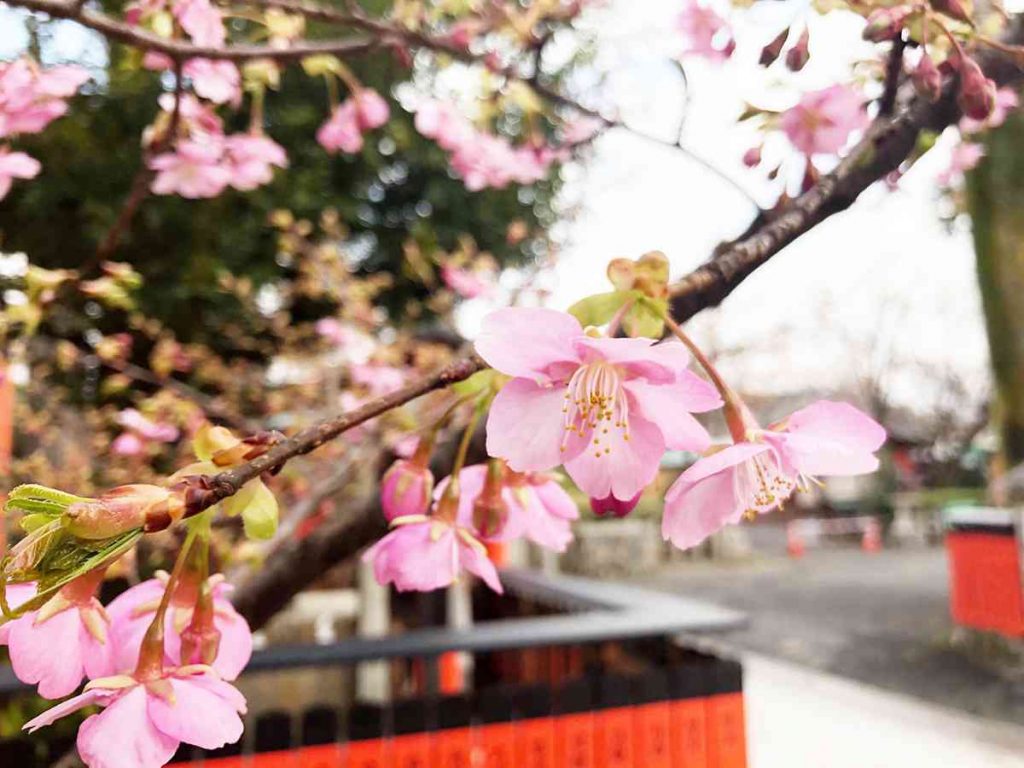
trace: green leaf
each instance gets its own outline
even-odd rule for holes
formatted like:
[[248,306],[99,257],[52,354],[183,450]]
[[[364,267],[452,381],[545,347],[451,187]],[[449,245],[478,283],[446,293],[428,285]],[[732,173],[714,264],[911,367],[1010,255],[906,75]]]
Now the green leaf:
[[638,337],[661,338],[664,331],[664,322],[663,317],[667,310],[669,302],[665,299],[653,299],[642,295],[626,314],[623,320],[623,328],[630,337]]
[[590,326],[602,326],[609,322],[615,314],[628,300],[636,298],[636,293],[632,291],[621,290],[593,295],[581,300],[570,307],[568,311],[585,327]]
[[487,369],[476,373],[465,380],[451,385],[452,391],[457,395],[464,398],[479,394],[489,389],[493,388],[498,372],[492,369]]
[[[112,561],[133,547],[143,533],[141,529],[135,529],[105,540],[84,540],[65,535],[51,544],[36,567],[30,573],[18,574],[16,581],[36,581],[37,593],[33,598],[12,611],[4,604],[4,615],[8,618],[15,618],[29,611],[39,608],[64,586],[87,573]],[[6,566],[6,558],[2,565]]]
[[256,480],[249,483],[256,486],[252,499],[242,512],[245,533],[250,539],[263,540],[272,538],[278,528],[278,503],[273,494],[261,480]]
[[29,533],[53,521],[55,516],[46,512],[38,512],[25,515],[20,519],[20,524],[23,530]]

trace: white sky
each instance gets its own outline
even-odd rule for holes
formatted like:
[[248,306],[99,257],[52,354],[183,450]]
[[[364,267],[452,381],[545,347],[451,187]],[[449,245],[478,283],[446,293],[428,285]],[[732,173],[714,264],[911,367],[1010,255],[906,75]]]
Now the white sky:
[[[761,392],[844,388],[865,363],[865,350],[890,345],[907,372],[898,386],[902,399],[928,398],[928,376],[912,375],[913,363],[949,369],[983,387],[987,369],[987,355],[969,233],[964,225],[951,232],[940,222],[936,174],[947,164],[949,136],[903,179],[899,192],[871,189],[852,209],[825,222],[757,271],[718,309],[695,321],[693,333],[718,347],[750,349],[724,372],[738,379],[737,385]],[[618,130],[598,139],[588,166],[566,168],[565,204],[576,207],[578,215],[558,226],[555,234],[562,244],[557,268],[550,280],[550,305],[563,308],[587,295],[608,290],[603,271],[609,259],[660,249],[670,257],[674,275],[682,275],[706,259],[715,244],[743,230],[753,213],[748,200],[680,152]],[[686,62],[691,98],[684,136],[687,145],[726,171],[765,204],[776,195],[760,173],[743,168],[739,157],[757,138],[748,127],[734,124],[745,100],[777,109],[790,105],[800,90],[822,87],[848,76],[850,62],[871,57],[871,48],[859,39],[860,22],[850,14],[834,13],[822,19],[806,12],[803,3],[762,3],[737,26],[738,55],[721,67],[690,57]],[[671,138],[683,110],[683,90],[679,72],[668,60],[682,48],[673,23],[682,3],[678,0],[612,0],[588,18],[599,40],[596,68],[611,74],[601,90],[632,127]],[[767,73],[753,65],[762,46],[787,23],[797,22],[806,15],[811,21],[811,61],[800,75],[789,75],[780,64]],[[56,40],[60,58],[102,61],[102,48],[70,25],[61,25]],[[0,6],[0,57],[12,57],[25,46],[25,38],[9,11]],[[478,300],[465,307],[459,322],[470,335],[489,305]],[[781,140],[768,144],[765,157],[778,161],[787,151]]]

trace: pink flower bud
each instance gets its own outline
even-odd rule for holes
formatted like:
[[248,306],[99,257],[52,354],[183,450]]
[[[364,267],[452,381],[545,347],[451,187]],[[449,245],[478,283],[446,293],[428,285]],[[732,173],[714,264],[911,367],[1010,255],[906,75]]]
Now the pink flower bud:
[[995,84],[991,79],[987,78],[975,60],[962,55],[957,63],[960,75],[960,90],[958,96],[958,104],[965,115],[970,118],[977,120],[984,120],[991,114],[995,106],[997,89]]
[[920,95],[932,101],[936,101],[941,94],[942,82],[942,76],[937,66],[928,54],[924,53],[911,75],[914,86]]
[[791,30],[787,27],[775,38],[763,48],[760,55],[759,64],[765,67],[770,67],[780,55]]
[[803,69],[809,59],[809,30],[805,28],[798,41],[787,53],[786,58],[786,65],[789,70],[796,72]]
[[385,518],[389,521],[402,517],[425,514],[428,509],[434,482],[434,478],[429,468],[414,456],[412,460],[400,459],[393,464],[384,475],[381,486],[381,505]]
[[742,162],[749,168],[753,168],[760,165],[762,157],[762,147],[758,146],[749,148],[743,155]]
[[899,6],[879,9],[868,15],[867,24],[862,33],[863,39],[872,42],[883,42],[897,37],[903,28],[908,17],[913,13],[914,9],[910,6]]
[[590,505],[593,512],[597,515],[602,517],[612,515],[618,518],[623,518],[630,514],[635,508],[642,494],[642,490],[628,500],[622,500],[610,495],[602,499],[590,498]]

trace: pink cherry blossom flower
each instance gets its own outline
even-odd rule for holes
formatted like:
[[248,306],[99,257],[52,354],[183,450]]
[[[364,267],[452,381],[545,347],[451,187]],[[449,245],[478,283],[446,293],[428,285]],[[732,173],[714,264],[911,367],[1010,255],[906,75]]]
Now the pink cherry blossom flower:
[[398,591],[430,591],[451,585],[463,570],[479,576],[490,588],[499,593],[503,591],[496,569],[487,556],[485,548],[469,528],[455,521],[446,521],[437,517],[414,516],[393,521],[394,529],[366,552],[363,557],[364,561],[373,563],[375,577],[380,584],[393,584]]
[[682,54],[696,55],[714,62],[720,62],[729,58],[733,53],[735,45],[731,28],[727,21],[712,8],[702,4],[696,0],[689,0],[677,19],[677,27],[687,40],[687,45]]
[[223,142],[214,140],[199,141],[190,139],[178,142],[173,151],[160,154],[150,160],[150,167],[157,172],[151,186],[152,191],[157,195],[176,194],[192,199],[217,197],[228,185],[232,179],[231,169],[223,163],[224,147]]
[[0,200],[4,199],[10,190],[14,179],[31,179],[38,175],[41,169],[41,164],[35,159],[23,152],[11,152],[5,147],[0,147]]
[[[107,607],[115,650],[115,667],[118,672],[134,670],[145,633],[151,623],[166,584],[166,574],[160,574],[158,578],[150,579],[127,590],[112,601]],[[216,658],[211,665],[220,677],[226,680],[235,680],[247,665],[252,653],[252,634],[246,621],[233,607],[228,599],[233,587],[225,582],[221,576],[213,576],[214,627],[220,632],[220,642]],[[172,598],[165,625],[165,663],[172,666],[187,664],[193,660],[181,658],[181,635],[191,622],[198,588],[183,581]]]
[[144,439],[159,442],[173,442],[178,439],[180,433],[177,427],[172,424],[164,422],[155,422],[147,418],[134,408],[129,408],[121,411],[117,417],[118,423],[123,427],[134,432]]
[[138,456],[144,453],[146,446],[145,442],[136,434],[130,431],[127,431],[120,434],[111,444],[111,450],[115,455],[124,456]]
[[394,366],[373,362],[355,363],[349,366],[348,373],[352,383],[367,389],[371,396],[377,396],[389,393],[399,388],[405,384],[407,375],[403,369]]
[[221,11],[212,5],[211,0],[179,0],[173,4],[173,12],[180,25],[191,38],[194,43],[200,46],[220,47],[224,45],[226,38],[226,32]]
[[[181,101],[179,109],[179,118],[183,127],[187,129],[189,134],[195,139],[200,135],[216,139],[223,138],[223,123],[212,107],[189,93],[181,95]],[[175,96],[171,94],[162,94],[158,101],[162,110],[170,115],[175,109]]]
[[794,147],[805,155],[824,154],[836,154],[846,145],[852,133],[863,130],[868,122],[862,95],[850,86],[839,84],[820,90],[804,93],[798,104],[783,113],[780,124],[782,130]]
[[961,181],[965,173],[977,166],[980,161],[986,154],[985,147],[979,143],[962,141],[955,145],[951,154],[949,166],[940,173],[937,180],[940,186],[951,186]]
[[726,525],[738,523],[743,517],[766,513],[781,507],[793,492],[818,476],[855,475],[869,473],[878,468],[878,460],[874,454],[882,445],[886,436],[884,429],[866,414],[845,403],[818,401],[796,412],[781,422],[766,429],[749,428],[745,439],[697,461],[679,476],[666,495],[662,530],[664,538],[681,548],[692,547]]
[[363,89],[357,95],[345,100],[340,106],[335,109],[330,117],[320,128],[317,133],[317,140],[327,151],[353,154],[360,151],[363,146],[363,133],[379,127],[387,122],[389,111],[388,103],[373,89]]
[[88,71],[76,66],[63,66],[43,69],[26,57],[5,63],[0,62],[0,138],[20,134],[28,134],[40,132],[51,122],[65,113],[67,109],[65,99],[70,98],[89,77]]
[[722,405],[715,388],[686,369],[690,358],[681,343],[654,343],[651,339],[605,338],[586,334],[573,316],[548,309],[511,308],[496,311],[486,317],[475,349],[491,366],[513,378],[500,390],[491,407],[487,424],[487,448],[490,455],[502,458],[517,472],[542,472],[563,463],[570,477],[589,497],[630,499],[653,479],[666,448],[702,451],[709,445],[709,435],[690,413],[711,410]]
[[[113,644],[110,635],[110,623],[106,613],[94,595],[102,576],[102,572],[92,572],[68,584],[40,608],[0,626],[0,643],[8,646],[11,662],[15,675],[24,682],[38,685],[38,694],[46,698],[60,698],[76,690],[84,677],[95,678],[112,674],[115,670]],[[10,585],[7,589],[7,598],[12,607],[24,603],[36,593],[33,585]]]
[[235,134],[225,138],[225,147],[227,154],[227,161],[231,174],[231,186],[242,191],[250,191],[270,182],[273,177],[273,167],[286,168],[288,164],[286,153],[280,145],[266,136],[245,134]]
[[78,731],[77,746],[80,757],[89,768],[158,768],[168,763],[182,742],[210,750],[238,741],[244,731],[240,715],[246,712],[246,700],[234,687],[221,679],[207,667],[194,665],[164,671],[159,677],[141,680],[131,676],[108,677],[90,684],[83,693],[56,706],[30,721],[24,726],[30,733],[86,706],[97,705],[104,707],[103,711],[86,719]]
[[[517,473],[507,469],[502,482],[501,497],[507,509],[507,518],[497,531],[484,537],[487,541],[508,541],[525,538],[540,546],[558,552],[564,552],[573,538],[571,523],[579,518],[579,512],[576,503],[557,481],[555,477],[547,473]],[[463,468],[459,476],[461,494],[459,518],[466,521],[473,520],[474,506],[484,490],[488,467],[484,463]],[[447,487],[447,478],[438,487],[435,495],[439,497]],[[475,526],[480,537],[479,526]]]
[[241,99],[241,76],[236,65],[229,61],[198,58],[188,60],[183,67],[183,75],[191,80],[196,94],[217,104],[225,104],[230,103],[237,106]]
[[425,137],[435,140],[442,149],[453,151],[465,143],[471,140],[476,131],[468,120],[451,105],[439,101],[427,100],[418,106],[414,120],[415,129]]
[[350,324],[340,322],[334,318],[321,318],[315,325],[316,332],[326,340],[338,346],[345,360],[352,364],[365,364],[376,349],[377,345],[373,338]]
[[440,270],[442,279],[449,288],[464,298],[470,299],[485,296],[492,291],[493,286],[477,272],[461,268],[447,263]]

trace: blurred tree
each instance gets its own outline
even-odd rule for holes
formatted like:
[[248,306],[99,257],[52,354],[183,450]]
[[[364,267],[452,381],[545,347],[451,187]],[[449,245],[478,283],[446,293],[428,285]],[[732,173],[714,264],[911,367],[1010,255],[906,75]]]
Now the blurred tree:
[[[408,114],[392,100],[392,121],[356,155],[330,156],[315,140],[316,130],[330,113],[324,82],[293,67],[286,70],[281,88],[267,96],[265,131],[287,150],[290,166],[269,185],[247,194],[229,191],[212,200],[190,201],[179,198],[150,196],[145,199],[112,258],[131,263],[146,279],[139,299],[142,312],[163,322],[181,340],[225,346],[224,326],[237,326],[253,335],[237,300],[219,288],[219,274],[251,278],[257,287],[282,275],[289,265],[274,262],[276,234],[267,222],[271,211],[283,208],[315,221],[324,208],[336,208],[356,247],[348,250],[357,256],[350,267],[360,273],[388,272],[396,277],[395,284],[381,300],[393,317],[401,317],[410,298],[425,298],[430,289],[403,267],[403,243],[412,238],[428,258],[435,249],[450,250],[464,234],[503,265],[522,262],[537,252],[538,240],[531,236],[510,244],[505,235],[511,221],[523,221],[531,235],[543,236],[557,181],[473,193],[447,172],[447,159],[435,143],[418,135]],[[161,87],[159,75],[138,69],[138,54],[114,46],[106,72],[91,94],[80,97],[67,115],[41,134],[25,138],[19,145],[44,162],[44,173],[31,185],[20,185],[0,205],[0,249],[26,251],[38,266],[96,269],[96,248],[117,217],[141,163],[140,134],[153,117]],[[363,82],[388,96],[404,74],[388,52],[354,61],[353,68]],[[245,108],[235,115],[231,130],[244,130],[249,116]]]
[[979,281],[982,294],[996,387],[995,415],[1001,431],[1003,449],[1010,467],[1024,461],[1024,218],[1020,215],[1024,206],[1024,155],[1021,151],[1021,137],[1024,130],[1024,118],[1018,113],[1012,113],[1004,125],[989,132],[986,142],[987,156],[968,177],[968,207],[972,218]]

